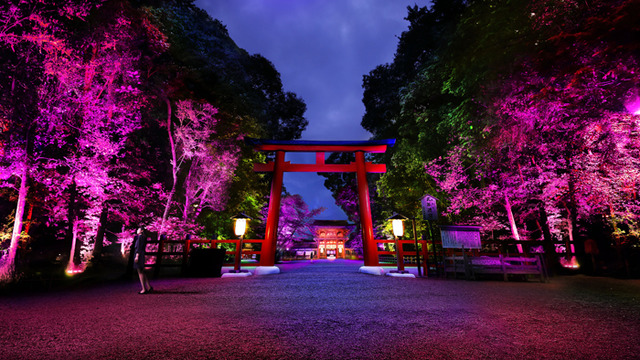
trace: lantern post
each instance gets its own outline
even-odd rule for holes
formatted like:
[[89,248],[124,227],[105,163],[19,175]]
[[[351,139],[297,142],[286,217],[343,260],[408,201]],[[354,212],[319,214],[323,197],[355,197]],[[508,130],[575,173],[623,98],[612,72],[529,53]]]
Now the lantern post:
[[409,273],[404,268],[404,261],[401,249],[400,247],[399,238],[403,236],[404,232],[404,226],[403,222],[408,219],[404,216],[396,213],[387,219],[391,221],[393,234],[394,235],[396,252],[397,262],[397,270],[390,271],[394,273],[405,274]]
[[239,240],[236,246],[236,252],[235,256],[234,269],[229,272],[235,273],[248,272],[245,270],[241,270],[241,262],[243,243],[244,236],[246,232],[247,224],[248,220],[253,219],[247,215],[243,213],[239,213],[230,219],[234,220],[234,231],[236,236],[239,236]]

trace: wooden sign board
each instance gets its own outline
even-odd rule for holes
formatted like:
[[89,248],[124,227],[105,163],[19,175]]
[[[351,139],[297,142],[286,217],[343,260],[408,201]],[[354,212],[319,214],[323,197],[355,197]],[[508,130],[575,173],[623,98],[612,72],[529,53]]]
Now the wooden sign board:
[[447,226],[441,225],[440,227],[442,243],[442,248],[467,249],[481,249],[480,227],[476,226]]
[[438,216],[437,205],[437,199],[429,195],[424,196],[421,201],[423,216],[423,220],[437,220]]

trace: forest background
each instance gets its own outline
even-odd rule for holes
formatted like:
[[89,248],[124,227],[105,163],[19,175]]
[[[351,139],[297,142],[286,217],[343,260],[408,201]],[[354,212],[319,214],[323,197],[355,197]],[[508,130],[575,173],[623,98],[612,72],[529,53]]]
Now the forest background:
[[[232,238],[230,216],[241,210],[258,218],[267,200],[269,177],[252,172],[253,163],[267,160],[244,144],[244,138],[298,139],[307,124],[304,100],[284,90],[277,70],[268,60],[237,47],[222,24],[188,1],[12,1],[0,6],[0,132],[0,215],[2,219],[2,278],[9,279],[41,259],[63,256],[68,267],[82,267],[99,257],[105,246],[130,242],[138,225],[176,239],[191,234],[209,238]],[[580,252],[586,239],[594,239],[603,253],[610,251],[614,264],[630,274],[640,262],[631,256],[638,247],[639,125],[638,42],[640,5],[638,0],[594,1],[515,0],[511,1],[434,1],[430,8],[408,7],[409,29],[400,36],[394,62],[378,66],[363,78],[365,113],[361,125],[377,139],[397,138],[397,146],[375,160],[388,164],[388,174],[370,179],[374,216],[379,232],[385,232],[385,219],[392,211],[419,217],[421,199],[426,193],[437,197],[442,211],[440,222],[481,225],[484,237],[567,243],[544,250],[564,252],[572,246]],[[358,222],[355,180],[350,174],[326,174],[326,184],[351,221]],[[318,213],[292,197],[293,213],[308,218]],[[348,154],[333,154],[329,162],[350,161]],[[515,251],[542,251],[520,246]],[[351,245],[358,248],[358,236]]]

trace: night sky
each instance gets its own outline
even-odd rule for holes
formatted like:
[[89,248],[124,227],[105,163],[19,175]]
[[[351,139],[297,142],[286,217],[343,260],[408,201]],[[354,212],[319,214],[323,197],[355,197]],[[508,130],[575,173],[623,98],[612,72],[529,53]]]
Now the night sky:
[[[195,4],[223,23],[238,46],[252,54],[259,53],[272,62],[280,73],[285,91],[291,91],[303,98],[307,105],[306,117],[310,122],[301,139],[306,140],[367,140],[371,135],[359,126],[365,109],[362,103],[362,76],[368,73],[378,65],[392,62],[399,36],[409,26],[405,19],[407,6],[427,6],[431,2],[426,0],[203,0],[197,0]],[[314,173],[284,173],[284,185],[291,194],[301,194],[311,209],[322,206],[328,209],[317,218],[326,219],[346,219],[346,215],[335,204],[330,192],[323,186],[324,178]],[[285,159],[298,163],[315,162],[314,154],[291,154]]]

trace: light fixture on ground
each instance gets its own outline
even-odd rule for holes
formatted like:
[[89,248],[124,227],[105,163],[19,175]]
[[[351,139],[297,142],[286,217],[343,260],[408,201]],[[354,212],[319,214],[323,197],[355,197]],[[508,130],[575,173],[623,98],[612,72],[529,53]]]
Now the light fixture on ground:
[[387,219],[391,221],[392,225],[392,229],[395,241],[395,245],[397,262],[397,270],[393,270],[390,272],[395,273],[406,274],[409,272],[404,269],[404,262],[401,254],[400,247],[399,238],[403,236],[404,233],[403,222],[408,219],[408,218],[400,214],[395,213]]
[[235,235],[240,237],[236,247],[236,252],[235,256],[234,269],[229,272],[235,273],[248,272],[246,271],[241,270],[241,262],[243,243],[244,236],[246,232],[247,226],[247,222],[253,219],[247,215],[243,213],[239,213],[230,219],[234,220],[234,227]]

